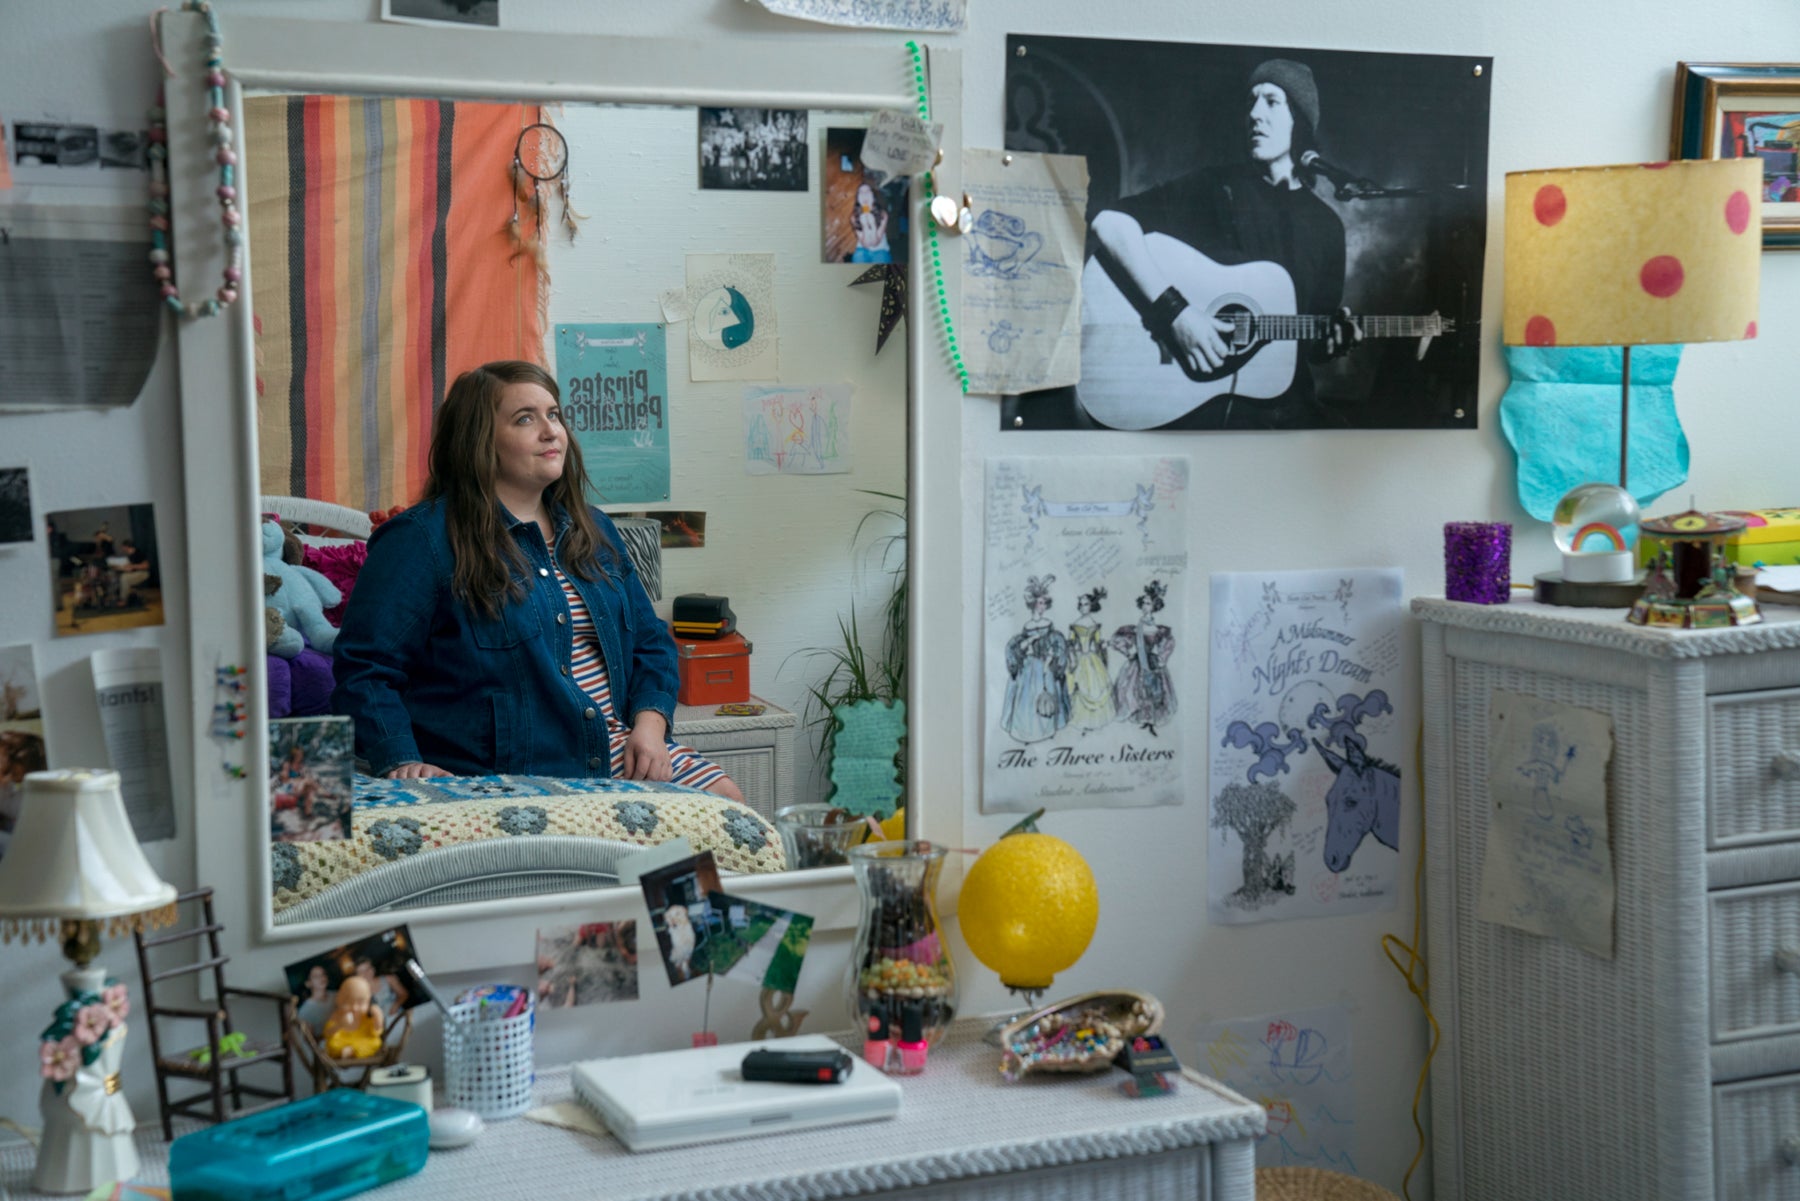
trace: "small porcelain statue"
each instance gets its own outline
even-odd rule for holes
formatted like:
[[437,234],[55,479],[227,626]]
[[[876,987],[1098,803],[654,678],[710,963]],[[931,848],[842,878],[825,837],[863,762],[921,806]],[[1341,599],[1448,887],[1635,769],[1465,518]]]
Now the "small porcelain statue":
[[378,1055],[383,1045],[383,1015],[380,1007],[372,1003],[370,985],[366,979],[353,975],[345,979],[337,991],[334,1010],[324,1023],[325,1046],[328,1054],[338,1059],[367,1059]]

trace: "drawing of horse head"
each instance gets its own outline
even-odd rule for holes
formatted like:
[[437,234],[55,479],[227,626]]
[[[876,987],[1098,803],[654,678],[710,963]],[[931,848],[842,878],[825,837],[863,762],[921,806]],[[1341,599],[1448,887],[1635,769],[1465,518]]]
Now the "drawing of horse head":
[[1327,869],[1336,874],[1348,870],[1352,857],[1366,836],[1372,833],[1384,845],[1397,851],[1399,830],[1399,769],[1365,754],[1360,739],[1346,740],[1345,754],[1340,756],[1315,739],[1311,740],[1336,776],[1326,798],[1328,820],[1323,854]]

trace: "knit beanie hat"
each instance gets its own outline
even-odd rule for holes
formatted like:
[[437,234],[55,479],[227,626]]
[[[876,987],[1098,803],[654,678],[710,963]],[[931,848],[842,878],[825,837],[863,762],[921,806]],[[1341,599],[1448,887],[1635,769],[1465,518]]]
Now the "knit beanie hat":
[[1319,102],[1317,88],[1313,74],[1307,66],[1296,61],[1277,58],[1260,63],[1249,75],[1248,86],[1252,88],[1262,83],[1269,83],[1281,88],[1286,95],[1290,108],[1304,116],[1311,131],[1317,132],[1319,117]]

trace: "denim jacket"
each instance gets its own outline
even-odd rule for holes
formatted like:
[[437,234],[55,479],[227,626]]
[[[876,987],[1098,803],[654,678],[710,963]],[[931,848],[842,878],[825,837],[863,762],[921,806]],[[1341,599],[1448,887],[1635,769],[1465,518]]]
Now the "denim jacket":
[[[529,566],[520,599],[505,604],[496,618],[485,617],[452,595],[452,559],[442,499],[414,506],[375,529],[334,648],[333,712],[353,718],[357,752],[377,775],[408,761],[424,761],[457,774],[517,773],[572,778],[610,775],[609,741],[605,722],[593,701],[571,678],[572,633],[567,603],[552,571],[551,554],[535,522],[505,519]],[[592,615],[610,679],[615,711],[628,726],[643,709],[659,711],[672,727],[677,683],[676,651],[666,625],[656,615],[611,519],[595,509],[599,529],[619,553],[598,552],[599,579],[583,580],[560,555],[572,519],[558,507],[554,514],[558,562]]]

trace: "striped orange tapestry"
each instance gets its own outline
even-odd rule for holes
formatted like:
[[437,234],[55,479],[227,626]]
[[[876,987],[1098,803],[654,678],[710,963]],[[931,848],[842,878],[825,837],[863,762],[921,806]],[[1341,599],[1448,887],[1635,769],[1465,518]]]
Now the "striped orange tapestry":
[[372,511],[415,501],[425,481],[432,415],[456,374],[487,361],[509,357],[544,362],[540,280],[531,256],[517,254],[505,226],[514,209],[509,169],[519,131],[540,117],[536,106],[310,95],[258,97],[246,101],[246,190],[251,233],[261,485],[264,494],[303,496]]

